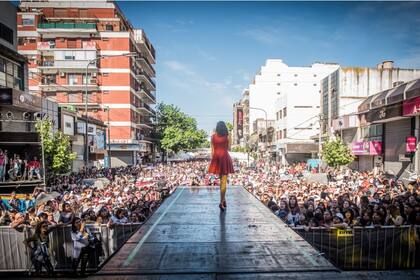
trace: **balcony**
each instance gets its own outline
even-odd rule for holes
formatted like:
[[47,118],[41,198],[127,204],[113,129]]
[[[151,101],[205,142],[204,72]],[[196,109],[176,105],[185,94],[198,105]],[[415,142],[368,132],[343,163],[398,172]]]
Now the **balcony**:
[[137,64],[140,69],[144,69],[150,77],[155,77],[156,74],[154,69],[152,65],[147,61],[147,59],[141,56],[142,57],[137,58],[136,61]]
[[97,47],[96,42],[92,41],[83,41],[82,44],[78,44],[74,47],[70,47],[56,48],[56,46],[54,42],[46,41],[42,41],[44,42],[37,42],[37,50],[40,51],[45,54],[46,53],[54,54],[54,51],[63,51],[67,50],[80,51],[87,51],[92,50],[96,52],[97,51]]
[[136,43],[140,46],[141,51],[147,54],[147,58],[151,61],[150,62],[154,64],[155,62],[155,50],[153,46],[148,39],[145,34],[143,30],[139,29],[138,30],[134,30],[134,39]]
[[97,33],[96,23],[39,23],[37,31],[43,35],[43,38],[54,38],[58,36],[58,34],[64,37],[71,34],[72,36],[76,35],[89,37],[93,33]]
[[154,104],[156,103],[156,99],[155,95],[151,92],[145,87],[141,86],[139,90],[140,95],[143,101],[147,103],[148,104]]
[[146,85],[147,84],[150,90],[156,90],[156,86],[155,83],[145,72],[139,71],[136,75],[136,77],[143,81]]
[[[75,70],[77,69],[85,71],[87,65],[89,61],[87,60],[44,60],[46,61],[41,61],[38,68],[44,70],[50,69],[55,70],[59,70],[68,69]],[[92,64],[88,67],[90,71],[95,70],[97,70],[97,66],[96,64]]]
[[136,108],[137,112],[144,116],[154,116],[156,114],[154,109],[153,109],[148,105],[144,103]]
[[[56,91],[63,92],[71,92],[75,91],[76,92],[85,91],[86,89],[86,85],[70,84],[62,84],[62,85],[50,83],[51,84],[43,84],[39,86],[42,91],[46,93],[49,92],[58,92]],[[93,91],[99,91],[99,86],[96,84],[88,84],[87,87],[88,92]]]

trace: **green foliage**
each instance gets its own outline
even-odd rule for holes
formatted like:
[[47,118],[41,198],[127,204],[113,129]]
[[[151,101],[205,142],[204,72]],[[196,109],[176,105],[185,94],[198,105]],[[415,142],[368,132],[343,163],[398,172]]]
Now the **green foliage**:
[[323,144],[322,151],[322,158],[328,165],[333,167],[337,167],[349,164],[350,163],[354,160],[354,158],[348,146],[344,144],[341,140],[342,139],[338,139],[334,140],[328,141]]
[[240,152],[245,153],[247,152],[247,148],[246,147],[236,146],[237,147],[233,147],[232,150],[234,152]]
[[200,147],[205,143],[207,136],[206,131],[197,129],[197,124],[195,119],[180,111],[180,110],[177,106],[161,103],[157,105],[157,124],[156,131],[158,139],[160,139],[159,147],[167,152],[172,152],[176,153],[182,150],[188,150]]
[[51,120],[38,120],[36,124],[36,129],[39,134],[44,147],[45,167],[46,174],[49,174],[49,178],[55,174],[60,174],[69,172],[71,167],[72,162],[76,157],[76,153],[71,153],[70,141],[68,136],[64,135],[62,131],[53,131],[53,126]]
[[228,122],[226,122],[227,130],[228,128],[229,133],[231,133],[233,129],[233,127],[232,123]]

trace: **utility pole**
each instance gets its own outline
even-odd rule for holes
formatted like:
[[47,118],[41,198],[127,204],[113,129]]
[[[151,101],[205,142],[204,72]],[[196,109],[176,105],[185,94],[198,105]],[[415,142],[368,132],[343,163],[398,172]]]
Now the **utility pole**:
[[320,174],[321,170],[321,161],[322,143],[323,125],[323,115],[321,112],[319,115],[319,127],[320,125],[319,133],[319,137],[318,142],[319,140],[318,153],[318,160],[319,158],[318,167],[318,171]]

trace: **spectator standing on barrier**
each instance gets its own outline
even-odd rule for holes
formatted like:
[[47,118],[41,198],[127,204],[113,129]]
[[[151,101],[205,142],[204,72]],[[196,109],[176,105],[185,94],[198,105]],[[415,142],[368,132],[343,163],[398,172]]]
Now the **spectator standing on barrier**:
[[7,158],[6,154],[4,153],[2,149],[0,149],[0,182],[3,182],[5,179],[6,168]]
[[[31,250],[31,260],[32,264],[35,268],[36,274],[39,275],[42,273],[43,266],[46,270],[48,275],[51,276],[55,273],[51,262],[48,249],[49,243],[49,234],[53,228],[48,228],[48,221],[41,221],[36,225],[34,234],[24,241],[25,245],[27,245]],[[31,242],[33,244],[31,247]]]
[[77,268],[81,262],[81,268],[80,275],[85,275],[88,261],[92,253],[92,249],[90,245],[90,241],[94,239],[93,238],[89,231],[85,226],[85,221],[80,218],[76,217],[72,220],[71,232],[71,236],[73,243],[73,254],[72,252],[73,262],[72,267],[75,274],[77,274]]

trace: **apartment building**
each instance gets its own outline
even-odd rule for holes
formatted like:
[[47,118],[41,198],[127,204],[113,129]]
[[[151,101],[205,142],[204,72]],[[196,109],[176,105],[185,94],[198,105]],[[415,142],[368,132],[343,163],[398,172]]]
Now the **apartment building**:
[[[89,117],[96,118],[110,126],[110,148],[113,166],[128,165],[151,160],[154,152],[154,140],[152,136],[155,113],[153,106],[156,102],[156,85],[154,79],[155,50],[143,30],[135,29],[120,10],[114,1],[100,0],[76,1],[64,1],[50,0],[48,1],[20,1],[17,19],[18,27],[18,51],[29,59],[29,89],[31,93],[47,97],[58,102],[61,106],[70,107],[86,115],[86,106]],[[89,93],[86,101],[85,90]]]
[[[265,117],[264,110],[267,114],[267,119],[276,120],[275,129],[275,139],[272,147],[269,147],[269,152],[276,155],[278,160],[282,161],[284,164],[299,160],[304,160],[311,157],[312,154],[317,152],[316,146],[310,137],[319,130],[319,125],[316,123],[320,108],[320,100],[319,95],[320,81],[338,68],[338,64],[319,63],[315,63],[308,67],[293,67],[289,66],[280,59],[269,59],[261,68],[259,72],[255,77],[253,82],[249,86],[249,120],[248,124],[253,124],[256,119]],[[251,134],[254,132],[254,127],[248,126]]]

